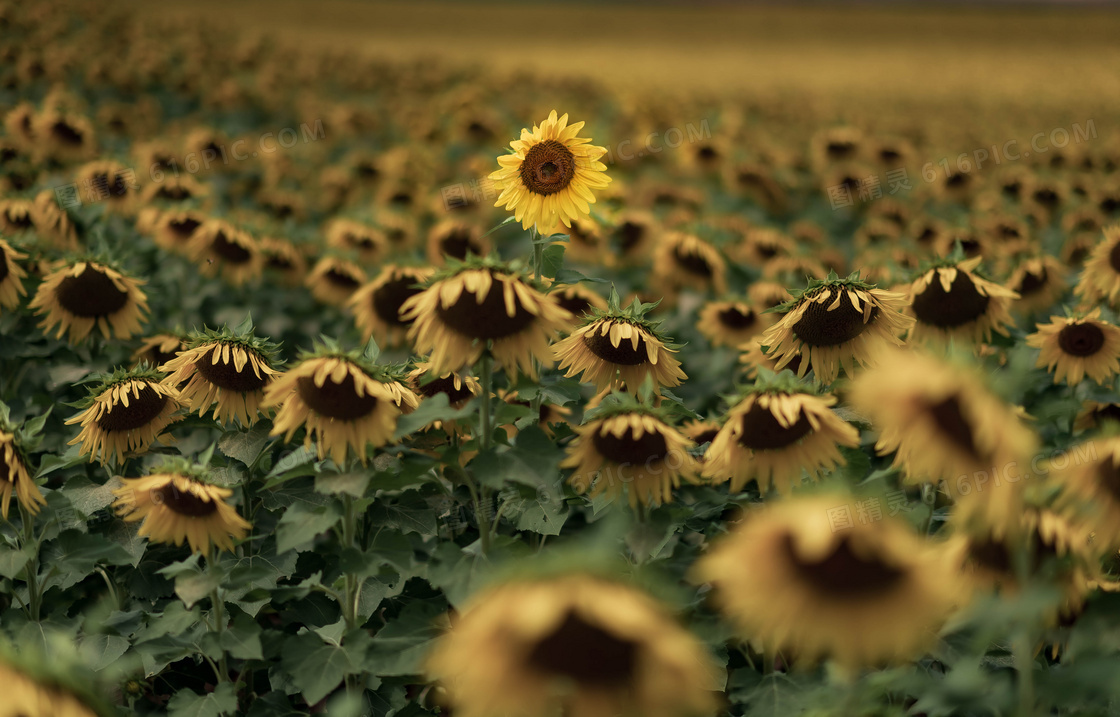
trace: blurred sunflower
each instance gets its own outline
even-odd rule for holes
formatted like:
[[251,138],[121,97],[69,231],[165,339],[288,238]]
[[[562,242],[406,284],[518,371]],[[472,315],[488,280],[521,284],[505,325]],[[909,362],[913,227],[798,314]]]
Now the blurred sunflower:
[[695,717],[715,713],[721,675],[703,646],[673,620],[664,607],[643,593],[622,584],[586,574],[569,573],[543,579],[506,582],[476,595],[430,654],[424,666],[429,677],[445,687],[450,708],[461,717],[549,717],[559,713],[589,717]]
[[639,210],[628,210],[616,215],[611,233],[611,240],[613,251],[607,254],[608,260],[622,264],[634,264],[646,261],[652,247],[658,243],[660,233],[656,219],[651,213]]
[[367,280],[365,271],[355,263],[340,256],[327,255],[317,261],[304,282],[316,299],[325,304],[341,307],[345,306],[352,296]]
[[339,219],[331,222],[326,231],[327,246],[345,252],[354,252],[362,263],[368,264],[378,263],[384,259],[388,251],[388,240],[380,230],[375,227],[367,226],[359,222],[347,219]]
[[697,327],[713,346],[741,347],[775,322],[769,314],[763,314],[749,303],[741,300],[729,299],[730,300],[708,302],[700,309]]
[[17,307],[20,303],[20,297],[26,295],[26,290],[23,285],[22,280],[27,277],[27,273],[16,262],[27,258],[26,254],[21,253],[12,248],[6,241],[0,238],[0,310],[9,310]]
[[1096,401],[1085,400],[1074,421],[1073,428],[1074,433],[1104,428],[1110,421],[1120,423],[1120,403],[1104,403]]
[[140,195],[141,202],[146,205],[166,205],[170,203],[174,205],[204,198],[209,194],[206,186],[197,181],[191,175],[183,175],[179,176],[169,176],[158,182],[151,184],[144,188]]
[[571,314],[573,318],[572,328],[576,327],[588,316],[592,315],[595,310],[606,311],[609,303],[596,291],[582,284],[565,284],[552,287],[547,294],[555,299],[560,306]]
[[184,255],[188,255],[195,234],[209,219],[200,212],[191,210],[161,212],[152,224],[152,238],[157,245],[167,251]]
[[566,369],[566,377],[580,376],[580,380],[594,383],[597,391],[614,390],[625,384],[629,392],[636,395],[647,378],[651,378],[656,393],[662,387],[677,387],[686,376],[680,368],[680,362],[671,356],[680,348],[660,332],[658,324],[645,317],[655,304],[645,304],[636,299],[625,309],[620,306],[619,298],[612,288],[607,310],[593,310],[571,334],[554,345],[553,354],[561,370]]
[[34,213],[35,208],[33,202],[27,199],[8,198],[0,201],[0,233],[11,235],[29,231],[35,228]]
[[909,312],[917,319],[910,333],[910,339],[944,344],[953,339],[962,339],[974,345],[989,341],[993,331],[1008,336],[1008,327],[1014,324],[1009,310],[1013,302],[1021,297],[1016,292],[983,278],[974,272],[983,259],[976,257],[968,260],[950,259],[940,262],[914,279],[908,288]]
[[59,205],[55,193],[50,190],[43,190],[34,198],[32,215],[37,233],[40,239],[49,245],[67,251],[77,251],[80,247],[78,232],[74,223],[67,212]]
[[178,352],[177,357],[160,366],[159,370],[169,374],[163,382],[179,389],[181,402],[191,411],[203,415],[213,407],[213,418],[224,424],[232,423],[235,417],[244,428],[253,425],[258,419],[265,389],[281,372],[275,370],[278,345],[252,335],[252,323],[246,323],[231,331],[227,326],[220,331],[207,331],[195,334],[188,339],[185,350]]
[[693,235],[680,232],[667,232],[662,236],[655,249],[652,280],[663,287],[666,293],[675,293],[685,288],[718,294],[726,292],[726,263],[718,250],[709,243]]
[[1094,247],[1085,261],[1084,268],[1075,290],[1079,297],[1087,304],[1092,305],[1104,300],[1112,307],[1120,306],[1120,224],[1114,224],[1104,229],[1103,236]]
[[1120,547],[1120,437],[1107,434],[1075,447],[1059,458],[1063,465],[1058,465],[1058,457],[1051,460],[1050,465],[1054,472],[1054,478],[1064,489],[1060,502],[1062,512],[1074,518],[1084,516],[1094,533],[1094,540],[1105,549],[1115,550]]
[[835,396],[813,394],[802,389],[795,380],[778,377],[759,381],[746,391],[728,412],[722,427],[705,454],[705,476],[716,484],[730,480],[730,491],[737,494],[752,480],[757,480],[760,492],[765,494],[772,489],[785,494],[800,482],[804,471],[813,478],[846,462],[840,451],[841,446],[852,448],[859,446],[859,431],[829,409],[837,400]]
[[1058,258],[1050,255],[1025,258],[1017,264],[1007,280],[1006,286],[1021,296],[1013,305],[1015,309],[1025,312],[1041,311],[1050,308],[1063,296],[1068,286],[1067,278],[1068,269]]
[[878,348],[885,345],[902,345],[901,335],[914,321],[902,313],[906,305],[905,295],[882,290],[861,281],[854,275],[842,280],[831,273],[826,280],[812,280],[804,291],[794,292],[794,298],[777,308],[785,315],[764,333],[761,342],[775,358],[779,370],[802,355],[797,375],[804,376],[811,367],[820,384],[831,384],[842,370],[852,376],[856,365],[867,365]]
[[403,266],[395,264],[385,264],[378,275],[355,292],[348,301],[348,306],[354,317],[355,323],[367,340],[372,336],[379,344],[395,347],[403,341],[412,322],[401,318],[401,308],[405,301],[423,291],[422,285],[434,272],[429,268]]
[[571,322],[571,314],[559,306],[556,299],[544,294],[521,275],[520,271],[499,262],[471,257],[466,263],[454,262],[431,279],[423,292],[406,300],[401,308],[401,319],[414,322],[407,334],[417,354],[428,354],[433,370],[442,374],[477,362],[488,346],[497,363],[513,376],[521,372],[535,378],[534,358],[543,362],[549,359],[549,342],[556,333],[567,329]]
[[91,196],[112,210],[120,211],[130,209],[135,203],[138,187],[135,171],[125,167],[118,162],[111,160],[99,160],[84,165],[77,170],[75,180],[80,186],[87,187]]
[[835,530],[832,518],[845,508],[851,510],[851,496],[840,494],[795,498],[767,504],[747,515],[738,528],[699,560],[693,572],[698,581],[713,583],[715,603],[738,627],[744,637],[760,641],[767,653],[782,652],[784,658],[809,663],[826,656],[851,671],[915,659],[936,642],[937,631],[962,596],[962,586],[949,553],[917,536],[906,522],[888,517]]
[[35,448],[41,440],[38,433],[43,421],[34,421],[38,426],[32,426],[27,423],[20,425],[13,425],[10,421],[9,407],[0,401],[0,514],[4,519],[8,518],[11,498],[14,492],[21,508],[36,516],[46,501],[31,475],[30,465],[27,458],[27,451]]
[[576,136],[586,123],[579,122],[569,126],[567,113],[558,119],[554,109],[547,119],[531,131],[522,128],[520,139],[511,142],[512,153],[497,158],[500,169],[489,175],[501,192],[495,205],[513,211],[515,219],[527,230],[534,225],[543,237],[557,232],[561,223],[568,228],[572,221],[591,214],[589,205],[596,202],[592,189],[604,189],[611,180],[606,174],[606,166],[598,161],[606,152],[606,148],[589,145],[591,139]]
[[566,245],[565,258],[576,263],[597,264],[601,262],[605,243],[604,229],[597,221],[589,216],[572,221],[568,232],[569,240]]
[[580,493],[590,492],[592,499],[604,493],[612,503],[625,491],[632,509],[641,505],[657,505],[671,502],[673,488],[679,487],[681,479],[691,482],[698,482],[699,463],[688,451],[695,445],[669,423],[662,411],[641,404],[626,394],[611,393],[601,402],[592,417],[574,430],[578,437],[567,447],[567,456],[559,466],[575,470],[567,481]]
[[0,653],[0,681],[4,686],[4,711],[0,713],[6,717],[104,717],[114,713],[94,707],[95,700],[66,683],[73,678],[70,674],[60,675],[58,680],[52,676],[32,674],[41,671],[29,666],[29,658],[26,647],[14,654],[5,646]]
[[164,332],[147,337],[143,340],[141,346],[131,355],[134,363],[146,362],[150,367],[158,367],[175,358],[178,352],[186,349],[185,343],[186,335],[180,333]]
[[98,460],[103,463],[119,462],[130,455],[145,452],[154,441],[163,440],[163,432],[174,420],[174,414],[180,407],[179,393],[175,388],[161,384],[163,374],[143,366],[126,370],[121,368],[111,374],[102,376],[86,398],[77,405],[82,411],[66,421],[66,425],[80,423],[81,431],[68,445],[82,444],[79,455],[89,454],[91,462]]
[[32,130],[37,149],[53,159],[61,161],[73,161],[85,158],[95,151],[96,145],[95,133],[89,119],[81,115],[56,111],[46,111],[34,117]]
[[203,276],[220,276],[235,287],[257,279],[263,271],[263,257],[257,243],[250,234],[223,220],[211,219],[206,222],[193,233],[187,247],[187,253],[198,265]]
[[244,539],[251,527],[226,500],[234,493],[231,489],[212,484],[204,467],[190,465],[181,459],[159,467],[145,477],[122,480],[122,487],[114,490],[115,500],[113,507],[125,522],[143,521],[137,535],[148,537],[153,542],[180,545],[187,541],[192,552],[210,555],[212,548],[233,552],[234,542]]
[[148,310],[147,298],[140,288],[144,281],[126,276],[106,264],[92,261],[79,261],[59,266],[44,278],[29,306],[38,315],[44,317],[39,327],[47,332],[58,327],[54,337],[61,338],[65,333],[71,344],[81,343],[96,326],[106,340],[112,335],[119,339],[126,339],[138,333]]
[[754,282],[748,287],[747,294],[752,304],[761,307],[763,311],[777,307],[791,300],[793,296],[783,284],[775,281],[764,280]]
[[491,250],[491,244],[488,237],[484,237],[479,225],[464,220],[454,219],[446,219],[435,225],[429,230],[426,248],[427,259],[433,265],[443,265],[446,256],[463,262],[469,253],[481,257],[488,255]]
[[404,412],[415,409],[419,404],[418,396],[405,385],[406,375],[399,367],[376,365],[368,353],[362,356],[341,351],[338,346],[328,343],[302,356],[300,362],[266,387],[262,408],[278,408],[271,435],[281,435],[289,442],[300,428],[306,428],[304,445],[308,447],[315,441],[320,459],[329,457],[343,467],[351,450],[364,465],[368,462],[367,448],[382,446],[392,441],[398,418]]
[[1037,326],[1037,332],[1026,336],[1026,345],[1040,349],[1037,367],[1046,367],[1053,375],[1054,383],[1059,384],[1064,381],[1071,386],[1078,385],[1086,375],[1098,384],[1103,385],[1111,383],[1112,378],[1120,371],[1120,328],[1100,319],[1101,311],[1099,307],[1086,315],[1069,317],[1051,316],[1050,323]]
[[289,241],[271,237],[264,237],[259,240],[259,247],[263,256],[265,272],[280,278],[282,285],[293,287],[300,285],[306,275],[307,269],[306,259],[296,246]]

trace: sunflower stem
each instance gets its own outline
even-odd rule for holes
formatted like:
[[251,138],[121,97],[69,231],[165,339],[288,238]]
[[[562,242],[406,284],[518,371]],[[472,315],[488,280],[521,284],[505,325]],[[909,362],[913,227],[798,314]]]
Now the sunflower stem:
[[1012,653],[1015,665],[1018,672],[1018,707],[1017,714],[1021,717],[1032,717],[1035,713],[1035,703],[1033,681],[1034,654],[1028,631],[1024,630],[1014,641],[1012,647]]
[[[354,574],[347,572],[344,576],[344,592],[341,607],[348,631],[358,628],[357,610],[360,587],[360,582]],[[356,522],[356,515],[353,502],[353,496],[343,493],[342,497],[344,509],[342,532],[342,540],[345,548],[355,548]]]
[[38,581],[39,555],[39,543],[34,534],[34,514],[24,508],[23,504],[19,502],[19,506],[22,522],[23,532],[22,549],[27,550],[29,546],[33,546],[33,553],[24,568],[26,581],[28,589],[28,610],[31,621],[36,622],[40,621],[41,599]]
[[212,611],[214,620],[213,630],[218,639],[220,654],[219,661],[216,669],[218,682],[229,682],[229,672],[225,648],[220,645],[225,627],[224,601],[222,600],[220,588],[221,576],[217,567],[217,557],[215,548],[212,544],[208,549],[206,556],[207,568],[214,582],[214,586],[211,593]]
[[491,448],[493,427],[492,423],[491,400],[493,380],[492,369],[492,357],[489,350],[483,352],[479,363],[481,384],[480,419],[480,445],[482,452]]

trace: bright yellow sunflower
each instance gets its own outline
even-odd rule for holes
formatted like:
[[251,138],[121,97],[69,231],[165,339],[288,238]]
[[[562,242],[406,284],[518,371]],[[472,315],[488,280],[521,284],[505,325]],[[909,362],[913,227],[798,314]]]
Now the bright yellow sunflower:
[[26,290],[23,285],[22,280],[28,275],[16,261],[27,259],[27,255],[16,251],[4,240],[0,238],[0,310],[9,310],[18,306],[20,302],[20,297],[26,295]]
[[1113,378],[1120,370],[1120,328],[1100,318],[1101,310],[1099,306],[1087,315],[1070,317],[1052,316],[1050,323],[1036,326],[1037,331],[1026,338],[1026,345],[1040,349],[1037,367],[1046,367],[1053,375],[1053,380],[1057,385],[1064,381],[1071,386],[1078,385],[1086,375],[1100,385],[1110,384]]
[[99,460],[103,463],[119,462],[131,455],[145,452],[154,441],[163,439],[163,431],[175,420],[174,415],[181,405],[178,390],[160,383],[164,374],[142,366],[128,370],[120,369],[102,378],[79,405],[84,410],[66,421],[67,425],[80,424],[82,430],[68,445],[81,444],[80,455],[90,454],[90,461]]
[[147,476],[134,479],[124,478],[122,487],[113,491],[117,498],[112,506],[126,522],[143,521],[137,534],[148,537],[152,542],[180,545],[187,541],[192,552],[210,555],[212,546],[219,550],[234,551],[234,542],[244,539],[251,527],[227,501],[234,491],[209,482],[205,469],[201,466],[191,466],[183,460],[159,468]]
[[551,297],[543,293],[518,271],[494,261],[471,258],[467,263],[454,263],[431,279],[424,291],[402,303],[400,317],[413,323],[407,334],[417,354],[427,354],[434,370],[442,374],[476,363],[488,347],[496,362],[512,376],[522,373],[535,377],[534,358],[545,363],[549,359],[549,341],[571,324],[572,316]]
[[71,264],[64,264],[46,276],[29,305],[43,319],[39,327],[48,332],[57,327],[56,339],[66,335],[71,344],[81,343],[96,327],[107,340],[112,335],[119,339],[126,339],[140,332],[142,322],[148,310],[147,298],[140,288],[144,281],[126,276],[107,265],[91,261],[81,261]]
[[512,153],[496,158],[501,168],[489,175],[501,192],[494,206],[513,211],[515,219],[527,230],[533,225],[543,237],[557,233],[560,224],[570,228],[572,220],[590,215],[590,207],[596,200],[592,190],[605,188],[612,179],[606,175],[606,166],[598,161],[607,152],[605,148],[590,145],[591,139],[576,136],[586,123],[579,122],[569,126],[567,113],[558,119],[554,109],[547,119],[531,131],[522,128],[520,139],[511,142]]
[[474,596],[426,660],[426,673],[446,689],[448,706],[461,717],[551,717],[560,713],[582,717],[699,717],[715,713],[722,674],[701,644],[675,622],[666,609],[647,595],[621,583],[577,572],[543,579],[506,582]]
[[394,347],[400,345],[413,322],[401,318],[401,308],[405,301],[423,291],[422,284],[434,273],[430,268],[403,266],[395,264],[385,264],[378,275],[355,292],[347,303],[357,325],[366,340],[372,336],[379,344]]
[[768,654],[781,653],[786,662],[811,663],[826,656],[847,669],[856,670],[915,659],[936,643],[938,630],[962,596],[962,586],[950,552],[917,536],[906,522],[892,518],[838,524],[834,517],[852,509],[853,497],[843,494],[817,495],[772,502],[747,514],[735,530],[700,559],[693,572],[696,580],[714,585],[716,605],[737,625],[744,638],[759,641]]
[[1014,324],[1009,308],[1021,295],[974,273],[983,258],[975,257],[967,260],[948,259],[923,272],[910,283],[908,290],[909,313],[917,319],[908,337],[913,340],[945,345],[952,339],[963,340],[972,344],[979,344],[989,341],[993,332],[1008,336],[1008,327]]
[[861,281],[854,275],[842,280],[831,273],[826,280],[812,280],[804,291],[795,292],[795,298],[781,306],[782,318],[764,333],[761,342],[775,359],[779,371],[800,356],[798,375],[803,377],[811,367],[818,382],[828,385],[834,381],[842,370],[850,376],[854,374],[855,365],[869,365],[880,346],[902,346],[900,335],[912,325],[913,319],[902,313],[907,303],[904,295],[882,290]]

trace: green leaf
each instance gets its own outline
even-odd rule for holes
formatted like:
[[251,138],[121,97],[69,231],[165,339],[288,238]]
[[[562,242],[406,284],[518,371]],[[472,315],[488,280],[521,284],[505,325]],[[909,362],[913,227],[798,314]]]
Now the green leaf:
[[345,676],[359,673],[362,669],[345,647],[324,643],[322,639],[315,634],[306,633],[289,638],[284,644],[282,665],[308,704],[316,704],[333,691],[343,680]]
[[31,554],[24,550],[15,550],[6,546],[0,545],[0,576],[11,579],[17,577],[31,558]]
[[436,421],[448,421],[465,418],[469,418],[478,414],[474,399],[459,409],[450,407],[447,394],[439,393],[432,397],[424,399],[416,410],[409,414],[399,417],[393,440],[398,440],[428,426]]
[[331,472],[316,473],[314,485],[317,492],[327,495],[347,494],[357,498],[363,497],[370,481],[371,475],[368,471],[343,473]]
[[83,664],[95,671],[99,671],[116,662],[128,649],[130,645],[129,640],[123,637],[115,635],[89,635],[82,638],[78,644],[78,652]]
[[565,247],[563,243],[555,243],[546,247],[542,253],[542,259],[541,274],[546,277],[551,279],[555,277],[562,267],[564,257]]
[[436,535],[438,528],[435,512],[425,499],[415,491],[407,491],[396,502],[379,501],[369,508],[374,525],[400,529],[404,533],[413,532],[426,536]]
[[250,467],[256,462],[269,439],[270,424],[266,422],[256,424],[247,431],[229,431],[222,436],[218,443],[219,450],[228,457],[233,458]]
[[305,549],[315,537],[336,525],[341,517],[341,512],[334,503],[316,506],[303,503],[294,503],[286,509],[277,527],[276,536],[277,552],[281,553],[294,549]]
[[448,625],[445,618],[448,606],[443,599],[431,600],[416,600],[406,605],[397,618],[390,622],[375,635],[365,665],[366,669],[382,677],[421,674],[421,660],[430,649],[430,642],[442,635]]
[[232,657],[245,660],[256,659],[263,659],[262,647],[260,637],[262,629],[252,618],[244,614],[239,614],[221,633],[220,644]]
[[235,684],[226,682],[218,685],[213,692],[204,695],[200,695],[188,689],[181,689],[175,693],[167,705],[169,717],[218,717],[235,714],[238,708]]

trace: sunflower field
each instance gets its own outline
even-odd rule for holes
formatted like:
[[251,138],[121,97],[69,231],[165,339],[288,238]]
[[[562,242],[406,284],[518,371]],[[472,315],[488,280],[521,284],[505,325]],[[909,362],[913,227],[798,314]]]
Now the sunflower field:
[[[1102,91],[1089,97],[1051,83],[1034,94],[990,92],[959,101],[826,93],[805,67],[805,87],[649,92],[535,69],[372,57],[342,47],[287,47],[222,24],[92,2],[0,2],[0,717],[283,717],[303,714],[486,717],[1120,715],[1120,119],[1109,69],[1085,70]],[[1037,78],[1054,65],[1040,49]]]

